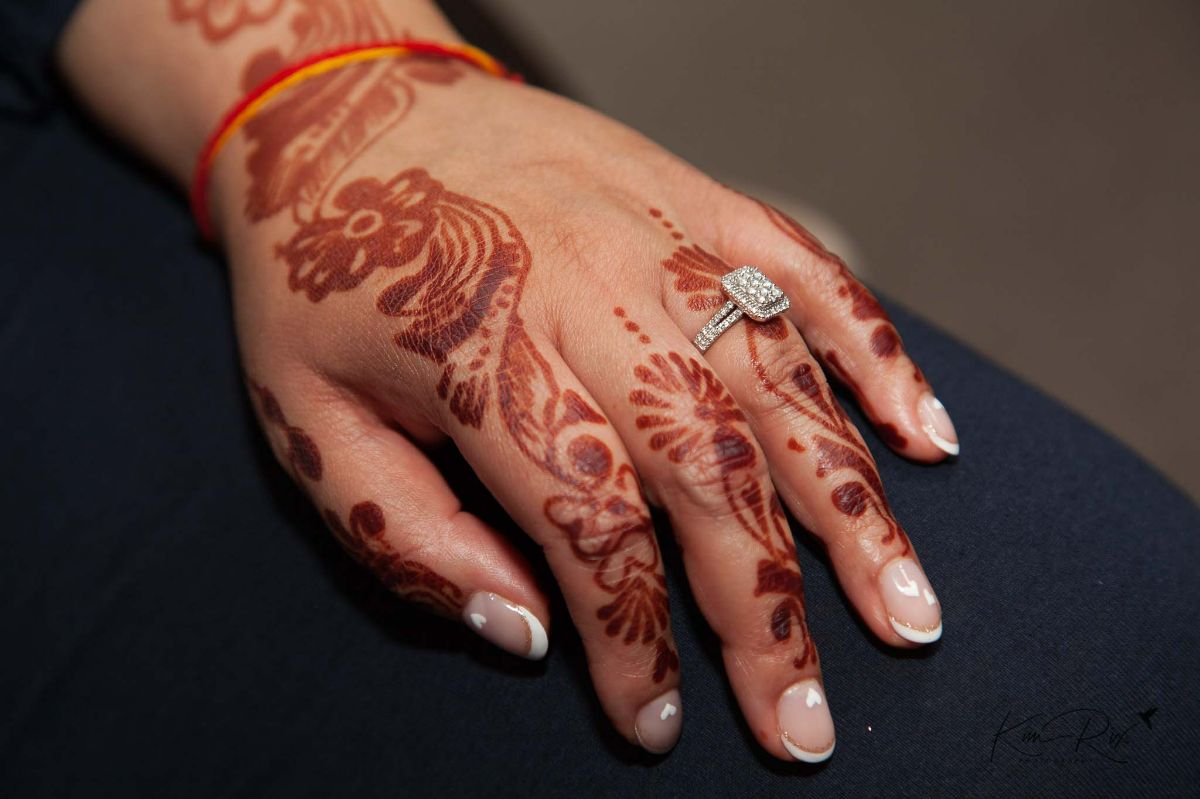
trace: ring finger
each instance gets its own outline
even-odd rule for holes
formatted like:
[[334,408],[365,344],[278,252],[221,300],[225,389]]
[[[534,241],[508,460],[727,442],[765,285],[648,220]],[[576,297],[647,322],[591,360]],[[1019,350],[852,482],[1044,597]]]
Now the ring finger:
[[[908,539],[888,505],[874,461],[862,437],[840,408],[818,365],[794,326],[786,318],[776,317],[760,324],[744,317],[716,339],[704,356],[727,382],[765,452],[772,476],[790,510],[825,543],[840,581],[859,613],[881,640],[899,646],[929,643],[940,638],[942,626],[940,605]],[[705,302],[674,292],[668,294],[667,310],[684,331],[699,331],[725,297],[716,295]],[[698,256],[712,261],[705,268],[730,272],[730,266],[697,247]]]

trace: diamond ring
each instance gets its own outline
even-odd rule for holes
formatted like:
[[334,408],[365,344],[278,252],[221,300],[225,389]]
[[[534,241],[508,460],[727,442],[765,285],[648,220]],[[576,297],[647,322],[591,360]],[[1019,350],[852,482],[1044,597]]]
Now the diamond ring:
[[781,289],[755,267],[746,265],[724,275],[721,280],[722,289],[729,299],[699,332],[694,339],[694,344],[701,352],[705,352],[721,334],[739,320],[743,315],[756,322],[764,322],[783,313],[790,307],[790,302]]

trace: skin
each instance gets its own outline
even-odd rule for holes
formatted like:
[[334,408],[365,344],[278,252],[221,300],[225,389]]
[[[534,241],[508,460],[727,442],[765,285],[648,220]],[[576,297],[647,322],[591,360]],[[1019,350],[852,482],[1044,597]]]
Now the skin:
[[[747,720],[765,749],[785,760],[774,709],[781,692],[802,678],[820,678],[819,658],[806,624],[801,575],[785,507],[825,544],[847,594],[873,633],[889,645],[912,647],[889,626],[876,581],[883,566],[914,549],[887,504],[870,452],[829,391],[821,363],[852,387],[886,444],[914,460],[934,463],[945,456],[922,432],[915,403],[929,388],[880,306],[840,260],[784,214],[714,182],[627,128],[569,101],[442,60],[400,59],[353,66],[308,81],[275,100],[232,139],[213,166],[210,207],[230,269],[241,353],[250,391],[271,445],[347,549],[401,596],[453,617],[475,591],[491,591],[527,608],[550,628],[546,596],[508,542],[462,506],[421,450],[450,439],[518,523],[543,547],[587,650],[596,690],[615,727],[633,743],[637,709],[680,683],[681,667],[671,635],[664,576],[647,498],[667,509],[699,606],[722,641],[727,671]],[[89,0],[73,18],[59,50],[64,74],[99,120],[184,185],[205,137],[228,106],[278,67],[340,44],[408,36],[452,42],[458,38],[430,4],[416,0]],[[789,294],[792,310],[767,324],[740,321],[702,356],[689,341],[722,302],[719,275],[742,263],[756,264]]]

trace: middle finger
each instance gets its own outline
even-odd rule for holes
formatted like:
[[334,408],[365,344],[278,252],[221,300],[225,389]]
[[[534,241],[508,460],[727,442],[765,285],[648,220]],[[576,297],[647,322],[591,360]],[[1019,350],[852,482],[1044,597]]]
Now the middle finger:
[[579,330],[597,330],[604,338],[569,337],[559,345],[564,356],[615,425],[644,481],[667,509],[682,550],[688,578],[700,609],[722,642],[727,671],[743,712],[763,747],[780,758],[819,762],[831,754],[835,733],[821,681],[818,654],[806,627],[801,575],[789,526],[772,484],[764,455],[736,401],[657,303],[619,304],[591,299],[574,318]]

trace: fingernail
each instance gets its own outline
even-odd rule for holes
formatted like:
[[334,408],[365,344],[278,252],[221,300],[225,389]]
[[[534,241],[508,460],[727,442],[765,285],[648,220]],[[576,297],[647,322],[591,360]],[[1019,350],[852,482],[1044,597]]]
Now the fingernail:
[[943,404],[931,393],[926,393],[920,400],[918,404],[918,414],[923,430],[931,441],[940,449],[952,456],[957,456],[960,451],[960,447],[954,426]]
[[535,615],[522,606],[489,592],[475,592],[463,609],[463,619],[470,628],[488,641],[513,654],[533,660],[541,659],[547,652],[548,639],[544,628]]
[[903,558],[892,562],[883,569],[880,579],[884,604],[892,627],[904,639],[917,643],[930,643],[939,639],[942,633],[942,622],[940,605],[927,578],[920,567],[911,559]]
[[672,689],[648,703],[639,710],[635,720],[635,735],[640,745],[649,752],[657,754],[665,753],[673,748],[680,736],[682,725],[682,713],[680,692],[676,689]]
[[778,702],[777,711],[781,740],[787,751],[797,760],[808,763],[818,763],[827,760],[832,754],[835,744],[835,729],[824,693],[818,681],[813,678],[795,684],[784,691]]

